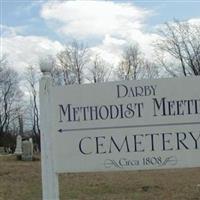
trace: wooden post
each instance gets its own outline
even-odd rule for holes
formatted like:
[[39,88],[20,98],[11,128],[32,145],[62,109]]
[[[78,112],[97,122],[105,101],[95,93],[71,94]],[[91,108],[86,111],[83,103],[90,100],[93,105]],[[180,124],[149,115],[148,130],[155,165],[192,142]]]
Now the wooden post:
[[42,186],[43,200],[59,200],[59,191],[58,178],[58,174],[55,173],[53,163],[52,139],[52,127],[51,129],[52,123],[51,103],[52,97],[51,93],[52,85],[52,80],[50,72],[51,72],[51,64],[47,61],[49,60],[43,60],[40,64],[41,71],[43,75],[40,81],[40,112],[41,134],[41,155],[42,177]]

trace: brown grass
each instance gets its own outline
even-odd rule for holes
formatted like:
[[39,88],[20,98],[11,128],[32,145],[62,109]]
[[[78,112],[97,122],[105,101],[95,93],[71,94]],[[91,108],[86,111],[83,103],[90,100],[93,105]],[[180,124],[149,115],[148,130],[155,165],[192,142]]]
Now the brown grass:
[[[160,170],[150,171],[115,172],[111,173],[93,173],[63,174],[59,177],[61,200],[148,200],[200,200],[200,168],[193,169]],[[41,186],[40,163],[39,161],[26,162],[22,161],[16,161],[15,156],[0,156],[0,200],[41,200]]]

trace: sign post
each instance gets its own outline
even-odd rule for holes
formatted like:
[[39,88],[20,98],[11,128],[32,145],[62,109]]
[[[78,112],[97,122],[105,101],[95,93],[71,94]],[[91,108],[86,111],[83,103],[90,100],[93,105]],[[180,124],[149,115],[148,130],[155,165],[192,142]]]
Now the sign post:
[[52,86],[51,69],[49,64],[45,61],[46,62],[41,63],[40,67],[43,74],[43,76],[40,81],[40,108],[41,130],[41,155],[42,177],[42,184],[43,200],[59,200],[59,194],[58,175],[55,171],[54,169],[53,160],[52,139],[52,125],[53,127],[52,120],[52,114],[50,110],[52,104],[51,103],[51,91]]

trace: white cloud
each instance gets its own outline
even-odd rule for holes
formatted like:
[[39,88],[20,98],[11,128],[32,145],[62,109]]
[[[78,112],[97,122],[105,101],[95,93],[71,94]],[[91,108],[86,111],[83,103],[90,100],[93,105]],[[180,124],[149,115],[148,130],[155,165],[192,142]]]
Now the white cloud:
[[100,44],[92,48],[92,52],[93,51],[99,54],[108,62],[116,65],[120,59],[123,47],[134,41],[138,43],[147,56],[151,57],[152,51],[152,47],[150,47],[151,42],[156,38],[156,35],[144,33],[145,20],[153,14],[153,11],[137,7],[132,3],[123,3],[107,1],[57,1],[55,2],[48,2],[42,6],[41,15],[48,22],[50,21],[52,26],[52,20],[56,24],[57,30],[60,33],[64,35],[73,37],[79,39],[88,39],[92,38],[99,37],[103,38]]
[[[44,2],[40,1],[41,11],[41,15],[52,28],[57,27],[53,31],[61,33],[65,37],[70,36],[77,39],[83,39],[90,44],[90,37],[93,40],[98,37],[98,44],[91,47],[92,52],[99,54],[103,58],[110,64],[117,65],[120,59],[123,48],[129,44],[134,42],[138,43],[142,51],[146,57],[152,59],[154,51],[151,43],[160,37],[156,34],[145,32],[145,20],[155,13],[151,10],[147,10],[137,7],[132,3],[124,3],[108,1],[52,1]],[[44,37],[34,36],[20,36],[23,27],[14,28],[3,26],[3,36],[2,40],[3,52],[8,53],[11,64],[19,70],[23,69],[30,64],[38,64],[38,58],[47,54],[54,54],[63,49],[63,45],[58,42],[50,40]],[[200,19],[196,18],[188,21],[193,24],[200,24]]]
[[92,48],[91,47],[91,51],[95,54],[99,55],[101,57],[107,62],[110,64],[117,65],[119,62],[121,57],[122,51],[123,48],[126,43],[126,41],[122,39],[118,39],[114,38],[109,35],[106,35],[102,43],[102,44],[99,45]]
[[116,35],[125,36],[129,30],[138,29],[142,28],[143,22],[152,12],[136,7],[129,3],[121,3],[106,1],[66,1],[62,2],[58,1],[56,2],[49,2],[44,5],[41,12],[41,15],[44,19],[59,22],[61,25],[58,31],[64,34],[68,35],[72,35],[80,38],[87,37],[91,35],[99,36],[103,36],[107,34],[112,35]]
[[141,50],[146,58],[152,60],[154,52],[154,48],[153,44],[155,41],[160,39],[161,38],[158,34],[152,33],[145,33],[139,30],[132,32],[132,34],[131,34],[126,38],[130,41],[135,41],[139,46]]
[[22,32],[23,32],[24,26],[22,26],[12,27],[0,24],[1,34],[1,38],[4,37],[10,36],[8,37],[14,36]]
[[200,26],[200,18],[193,18],[187,21],[190,23],[191,24]]
[[39,58],[44,56],[47,55],[54,55],[59,51],[63,49],[63,47],[60,43],[56,41],[52,41],[44,37],[34,36],[24,36],[12,34],[12,35],[7,36],[2,38],[2,52],[8,55],[8,60],[11,66],[12,67],[13,67],[18,71],[23,71],[29,65],[38,65]]

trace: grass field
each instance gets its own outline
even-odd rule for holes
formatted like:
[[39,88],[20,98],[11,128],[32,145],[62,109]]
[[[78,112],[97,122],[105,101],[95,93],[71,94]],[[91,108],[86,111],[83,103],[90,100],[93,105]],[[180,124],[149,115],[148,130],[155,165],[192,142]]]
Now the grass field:
[[[146,171],[119,172],[107,173],[95,173],[63,174],[59,177],[61,200],[200,200],[200,168],[196,168],[194,169],[162,170]],[[42,200],[40,161],[25,162],[23,161],[16,161],[15,156],[0,156],[0,200]]]

